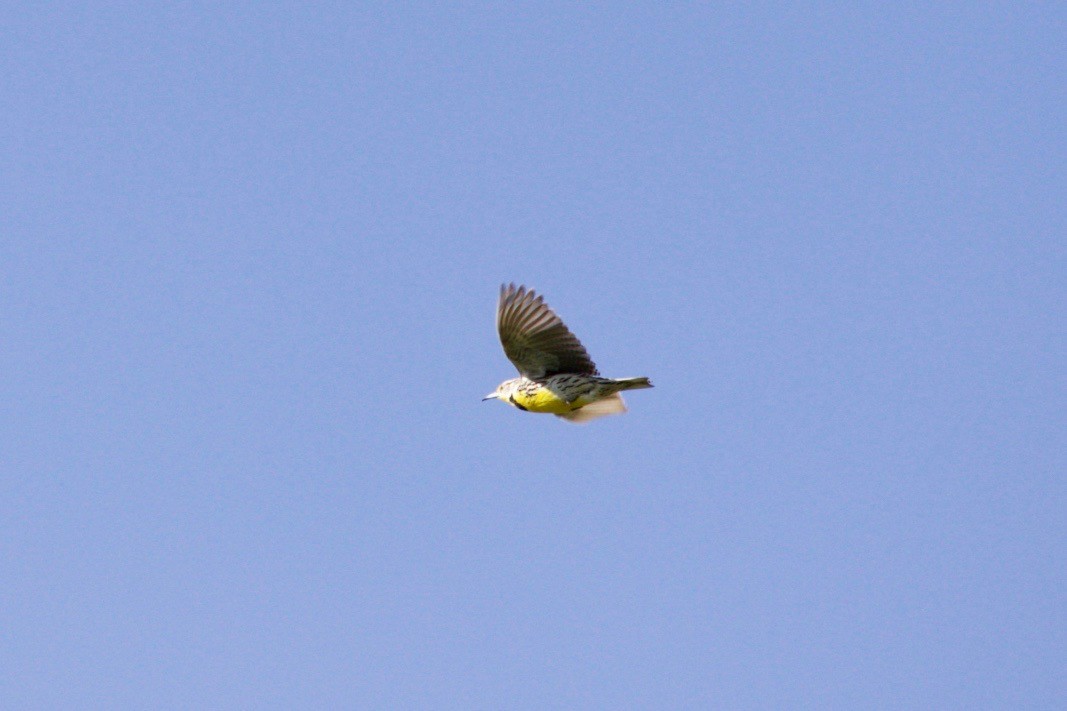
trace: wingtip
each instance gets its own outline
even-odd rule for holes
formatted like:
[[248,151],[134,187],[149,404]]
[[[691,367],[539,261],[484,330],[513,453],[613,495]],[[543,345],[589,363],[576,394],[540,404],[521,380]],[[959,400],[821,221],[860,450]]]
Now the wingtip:
[[527,288],[524,284],[516,284],[514,281],[506,283],[502,283],[500,288],[501,294],[520,294],[526,292],[532,292],[532,290]]

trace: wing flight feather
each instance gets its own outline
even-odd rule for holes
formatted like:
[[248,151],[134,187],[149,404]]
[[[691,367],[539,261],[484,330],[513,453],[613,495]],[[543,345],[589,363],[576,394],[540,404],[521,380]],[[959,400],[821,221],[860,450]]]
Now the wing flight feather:
[[523,286],[508,284],[501,287],[496,319],[499,336],[505,353],[523,376],[535,380],[561,373],[572,373],[592,375],[598,375],[596,367],[583,346],[539,295]]

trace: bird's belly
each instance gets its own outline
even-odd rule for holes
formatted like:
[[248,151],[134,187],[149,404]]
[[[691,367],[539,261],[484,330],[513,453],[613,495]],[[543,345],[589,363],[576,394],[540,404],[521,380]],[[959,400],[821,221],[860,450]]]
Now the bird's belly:
[[531,412],[561,414],[571,412],[579,403],[569,403],[547,388],[542,387],[532,392],[518,392],[514,394],[514,403]]

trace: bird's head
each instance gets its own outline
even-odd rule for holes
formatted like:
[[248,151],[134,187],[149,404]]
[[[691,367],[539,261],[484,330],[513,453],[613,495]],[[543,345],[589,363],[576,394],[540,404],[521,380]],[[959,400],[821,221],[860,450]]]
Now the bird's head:
[[492,399],[500,399],[506,401],[509,395],[513,393],[520,379],[512,379],[501,383],[497,388],[482,399],[484,401]]

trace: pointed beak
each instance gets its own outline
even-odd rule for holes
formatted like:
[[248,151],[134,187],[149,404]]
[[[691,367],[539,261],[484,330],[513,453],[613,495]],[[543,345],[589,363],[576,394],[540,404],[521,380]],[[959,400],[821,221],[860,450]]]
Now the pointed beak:
[[482,398],[482,402],[492,399],[497,399],[498,397],[498,393],[494,392]]

